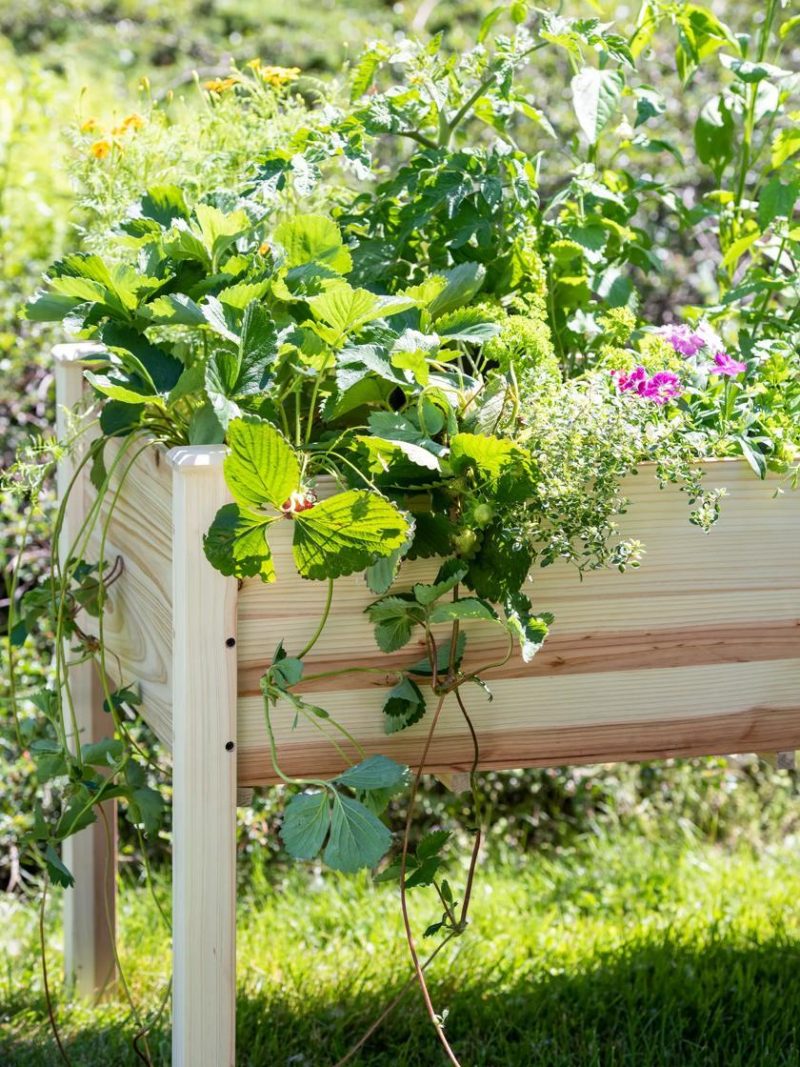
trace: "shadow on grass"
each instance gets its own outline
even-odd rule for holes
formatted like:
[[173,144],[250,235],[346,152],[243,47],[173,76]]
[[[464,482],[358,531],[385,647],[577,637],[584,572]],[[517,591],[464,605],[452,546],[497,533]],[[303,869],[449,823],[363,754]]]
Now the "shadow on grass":
[[[465,1067],[730,1067],[798,1067],[800,1063],[800,945],[795,941],[774,937],[760,944],[734,946],[719,940],[701,950],[665,940],[639,943],[613,955],[596,957],[591,968],[579,973],[534,974],[532,969],[511,975],[500,966],[485,974],[440,973],[431,986],[437,1006],[448,1009],[447,1034]],[[287,992],[241,993],[238,999],[237,1067],[329,1067],[348,1050],[393,994],[387,988],[384,1000],[350,987],[333,1002],[312,989]],[[430,1067],[444,1061],[415,989],[353,1063],[365,1067]],[[0,1039],[0,1062],[6,1067],[54,1067],[62,1062],[42,1028],[42,1004],[20,1002],[3,1008],[3,1025],[10,1024],[15,1036]],[[133,1027],[98,1019],[98,1026],[70,1033],[67,1049],[75,1067],[125,1067],[139,1063],[129,1044]],[[161,1067],[169,1063],[168,1034],[163,1031],[150,1037],[155,1062]],[[37,1034],[35,1042],[25,1036],[25,1020]]]

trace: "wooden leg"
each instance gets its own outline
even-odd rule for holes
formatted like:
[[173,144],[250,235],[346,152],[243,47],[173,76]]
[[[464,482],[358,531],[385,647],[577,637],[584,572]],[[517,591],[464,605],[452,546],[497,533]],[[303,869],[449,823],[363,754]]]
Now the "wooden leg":
[[[79,996],[95,997],[112,988],[116,977],[114,948],[116,899],[116,801],[105,802],[94,824],[66,840],[63,847],[64,862],[75,878],[75,886],[64,893],[64,947],[66,979]],[[71,716],[65,716],[71,746],[99,740],[113,733],[113,721],[102,709],[102,691],[95,667],[88,661],[70,670],[70,687],[79,736],[73,736]],[[80,402],[83,390],[83,374],[81,360],[94,345],[56,346],[54,351],[57,407],[57,434],[64,441],[68,435],[68,413]],[[68,558],[86,515],[87,489],[85,471],[77,477],[68,497],[67,492],[84,442],[61,460],[58,471],[58,493],[66,503],[59,547],[62,560]]]
[[[63,847],[64,862],[75,878],[75,886],[64,893],[64,950],[66,978],[76,994],[82,997],[96,997],[113,990],[116,978],[114,945],[116,933],[116,856],[117,852],[116,801],[111,800],[104,803],[95,823],[65,841]],[[113,721],[102,710],[102,693],[99,680],[92,664],[86,663],[70,671],[70,686],[81,736],[80,743],[98,740],[113,733]]]
[[236,747],[236,659],[235,636],[236,584],[214,572],[202,553],[202,536],[226,496],[221,468],[199,462],[209,449],[174,449],[169,458],[173,464],[174,549],[173,576],[174,633],[173,664],[173,1067],[235,1067]]

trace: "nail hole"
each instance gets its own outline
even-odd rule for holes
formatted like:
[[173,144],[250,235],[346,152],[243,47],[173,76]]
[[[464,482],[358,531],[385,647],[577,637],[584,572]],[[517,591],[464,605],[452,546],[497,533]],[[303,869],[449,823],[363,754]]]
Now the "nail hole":
[[226,641],[225,643],[227,647],[234,647],[236,644],[236,639],[232,637],[229,637]]
[[232,751],[235,747],[235,743],[232,741],[228,741],[225,745],[226,752],[227,751]]

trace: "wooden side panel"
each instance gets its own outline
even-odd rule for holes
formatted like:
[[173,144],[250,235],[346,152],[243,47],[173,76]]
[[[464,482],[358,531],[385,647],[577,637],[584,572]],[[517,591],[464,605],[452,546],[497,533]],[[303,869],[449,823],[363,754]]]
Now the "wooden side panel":
[[[491,704],[478,688],[468,690],[469,705],[481,742],[482,766],[494,768],[798,747],[800,743],[800,554],[796,549],[800,518],[800,492],[775,496],[778,480],[759,482],[742,462],[711,464],[707,484],[728,488],[719,525],[707,535],[689,524],[687,498],[673,488],[661,491],[646,469],[629,483],[631,507],[623,522],[624,535],[641,539],[648,549],[641,569],[621,575],[610,570],[587,575],[583,581],[566,565],[535,572],[530,590],[537,608],[557,616],[548,643],[529,666],[516,656],[488,677],[495,699]],[[289,654],[296,653],[315,630],[323,606],[325,586],[302,580],[293,572],[290,520],[270,530],[279,580],[272,587],[248,580],[239,594],[239,784],[256,784],[276,780],[269,759],[258,679],[281,638]],[[390,657],[378,651],[363,610],[373,598],[360,575],[338,581],[333,600],[335,618],[308,659],[307,674],[353,665],[377,667],[386,672],[356,674],[309,684],[315,702],[331,711],[372,752],[381,751],[414,764],[426,732],[425,720],[399,735],[385,736],[380,707],[400,665],[415,662],[424,652],[419,642]],[[280,706],[272,712],[284,772],[294,775],[336,773],[343,761],[315,723],[295,722],[292,709]],[[430,759],[432,771],[462,770],[472,759],[468,735],[454,702],[446,707]],[[505,642],[484,625],[468,626],[471,667],[502,658]],[[420,560],[403,568],[398,589],[432,577],[433,565]]]
[[121,577],[111,585],[103,623],[107,650],[107,670],[118,684],[140,684],[143,701],[140,711],[163,743],[172,745],[171,703],[172,619],[172,472],[163,450],[152,446],[111,444],[106,449],[106,465],[109,470],[117,463],[101,521],[96,525],[87,554],[93,562],[99,558],[102,529],[110,501],[123,476],[124,483],[113,509],[104,554],[109,565],[120,555],[124,567]]

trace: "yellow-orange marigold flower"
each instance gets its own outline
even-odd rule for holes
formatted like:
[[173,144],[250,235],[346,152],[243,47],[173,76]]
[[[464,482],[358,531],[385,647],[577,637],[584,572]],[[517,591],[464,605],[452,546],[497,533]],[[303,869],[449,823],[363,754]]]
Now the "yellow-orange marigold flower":
[[234,77],[227,77],[223,79],[213,79],[203,83],[204,88],[211,92],[217,93],[221,93],[231,88],[238,80]]
[[260,68],[260,73],[265,82],[274,87],[281,87],[295,80],[300,76],[301,72],[300,68],[293,67],[289,68],[274,66],[265,66]]
[[96,131],[101,127],[97,119],[93,117],[89,117],[81,123],[79,128],[81,133],[88,133]]
[[108,156],[111,150],[111,143],[107,140],[98,140],[93,143],[90,148],[90,154],[96,159],[102,160]]
[[132,113],[125,118],[123,122],[123,128],[137,131],[142,129],[145,125],[145,121],[142,116],[136,113]]
[[270,246],[268,242],[264,241],[259,245],[258,251],[260,255],[266,255],[270,250]]

